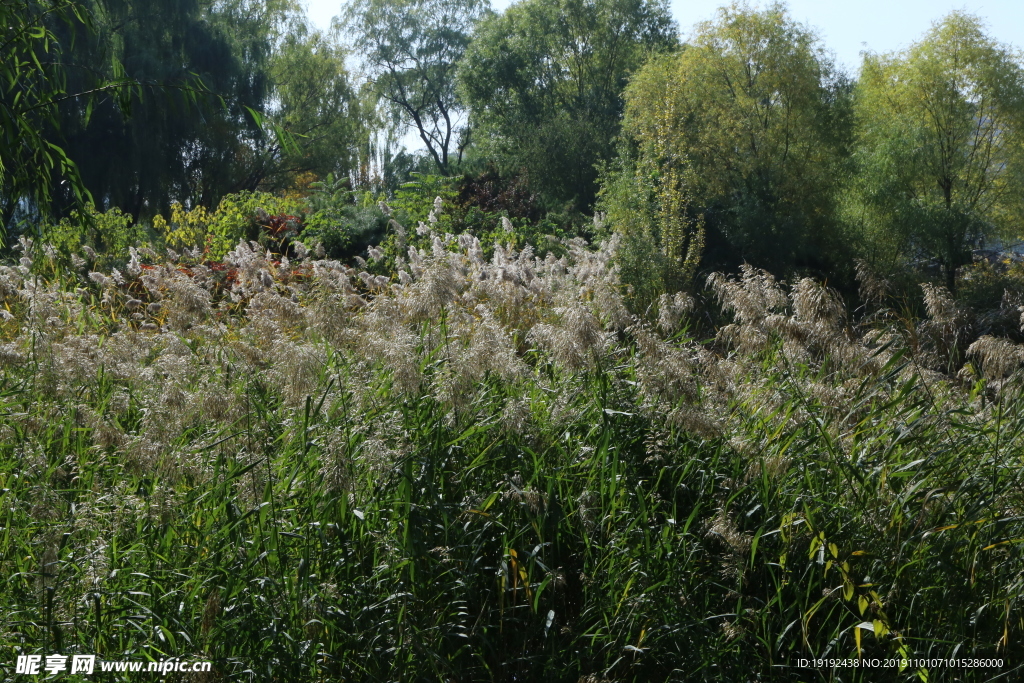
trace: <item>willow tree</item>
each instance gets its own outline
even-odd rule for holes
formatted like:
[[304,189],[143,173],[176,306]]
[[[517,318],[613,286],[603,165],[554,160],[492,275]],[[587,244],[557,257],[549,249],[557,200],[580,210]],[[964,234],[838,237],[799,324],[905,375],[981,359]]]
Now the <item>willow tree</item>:
[[345,66],[346,51],[339,43],[335,35],[313,30],[304,17],[294,21],[278,43],[270,60],[271,98],[275,105],[266,119],[273,134],[261,137],[253,147],[253,158],[244,189],[275,191],[291,187],[304,178],[347,178],[360,164],[361,151],[370,133],[364,103]]
[[849,128],[848,85],[812,31],[793,21],[780,4],[757,12],[740,3],[719,10],[716,19],[699,24],[681,53],[652,62],[640,72],[627,89],[624,131],[635,144],[632,159],[605,190],[611,219],[626,231],[645,230],[659,240],[664,253],[691,269],[706,225],[714,259],[727,266],[745,261],[783,273],[794,268],[828,271],[838,238],[833,216],[837,172],[845,157]]
[[98,98],[104,98],[121,111],[127,110],[127,101],[137,90],[137,83],[126,77],[117,59],[107,59],[108,73],[101,78],[90,72],[74,80],[68,58],[75,39],[86,40],[94,34],[94,18],[88,7],[76,0],[4,0],[0,5],[0,243],[2,247],[8,225],[19,206],[45,214],[50,212],[54,185],[58,182],[75,206],[88,198],[88,192],[61,135],[61,107],[75,107],[79,117],[87,117]]
[[248,187],[257,155],[267,136],[251,113],[270,114],[275,95],[270,66],[290,21],[301,11],[292,0],[78,0],[91,16],[93,31],[64,41],[69,89],[84,90],[96,74],[111,79],[111,62],[123,65],[123,73],[137,85],[127,108],[108,98],[97,98],[87,117],[80,102],[69,100],[60,103],[60,127],[68,156],[75,160],[83,180],[98,205],[119,208],[137,218],[166,210],[172,201],[215,206],[224,194]]
[[935,262],[941,267],[948,288],[955,289],[957,269],[971,261],[971,248],[992,237],[1021,237],[1024,212],[1024,76],[1018,56],[986,35],[978,18],[956,11],[934,25],[921,41],[896,54],[866,55],[856,93],[856,113],[861,171],[856,204],[870,255],[879,265],[895,267],[911,262]]

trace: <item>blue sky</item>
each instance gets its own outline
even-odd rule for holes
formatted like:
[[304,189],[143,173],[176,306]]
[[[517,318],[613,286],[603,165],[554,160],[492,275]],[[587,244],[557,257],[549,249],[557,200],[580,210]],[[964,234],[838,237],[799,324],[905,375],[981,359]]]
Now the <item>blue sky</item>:
[[[887,52],[897,50],[915,41],[927,31],[931,24],[952,10],[961,9],[980,16],[987,23],[989,35],[1001,42],[1011,44],[1018,49],[1024,48],[1024,0],[1012,0],[954,2],[943,0],[864,0],[845,2],[814,0],[791,0],[787,5],[793,18],[812,27],[835,54],[838,62],[854,74],[860,63],[860,52],[866,49],[877,52]],[[683,36],[687,36],[695,23],[713,17],[717,8],[723,4],[720,0],[672,0],[671,8]],[[327,28],[332,17],[339,12],[341,4],[338,0],[307,0],[310,17],[318,27]],[[493,9],[502,10],[510,4],[509,0],[492,0]]]

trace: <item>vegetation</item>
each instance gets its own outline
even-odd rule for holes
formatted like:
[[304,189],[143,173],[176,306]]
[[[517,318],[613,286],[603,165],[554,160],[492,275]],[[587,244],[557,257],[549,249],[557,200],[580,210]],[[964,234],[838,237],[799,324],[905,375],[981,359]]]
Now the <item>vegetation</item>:
[[473,24],[481,16],[487,4],[474,0],[449,1],[445,0],[357,0],[348,5],[347,16],[357,47],[365,58],[375,77],[375,87],[397,116],[415,129],[439,171],[447,175],[452,167],[451,152],[460,160],[469,139],[468,130],[460,127],[461,105],[455,86],[456,68],[470,42]]
[[1024,130],[1024,72],[1009,48],[997,44],[984,35],[979,21],[971,17],[953,14],[904,54],[867,58],[857,92],[857,113],[862,149],[857,153],[862,163],[857,206],[868,233],[866,241],[876,250],[872,261],[894,270],[909,253],[918,258],[936,260],[948,289],[955,290],[957,270],[971,262],[971,249],[987,238],[1017,238],[1022,217],[1021,153]]
[[[473,236],[451,238],[428,231],[400,262],[399,282],[305,255],[275,257],[241,242],[221,264],[153,261],[136,251],[123,272],[78,274],[61,270],[26,239],[22,265],[4,268],[4,480],[5,645],[14,652],[95,652],[106,658],[156,659],[187,652],[215,660],[218,677],[519,680],[747,680],[753,675],[793,681],[832,674],[799,667],[799,658],[1003,658],[987,675],[1016,668],[1022,626],[1013,607],[1020,591],[1021,346],[992,336],[976,340],[959,375],[941,374],[960,338],[952,302],[939,289],[929,293],[930,317],[915,327],[880,308],[872,325],[852,326],[836,294],[807,279],[786,291],[764,272],[747,267],[741,279],[712,276],[709,288],[735,321],[701,344],[680,328],[693,301],[665,298],[656,326],[627,312],[619,292],[611,243],[594,252],[575,241],[560,260],[497,248],[489,261]],[[932,664],[885,669],[885,679],[909,680],[944,674]],[[843,680],[879,680],[877,670],[842,672]]]
[[[1020,677],[1024,623],[1020,615],[1024,488],[1024,264],[1009,246],[1019,234],[1020,125],[1024,72],[1014,50],[988,39],[978,19],[954,12],[903,53],[867,56],[857,78],[837,71],[817,37],[776,5],[760,10],[733,3],[679,44],[665,4],[642,0],[520,1],[498,15],[479,3],[352,2],[329,34],[314,31],[291,1],[166,3],[161,0],[16,1],[0,6],[0,192],[5,240],[0,256],[0,635],[6,681],[18,655],[97,654],[101,660],[211,659],[209,680],[554,681],[982,681]],[[395,147],[405,129],[421,136],[425,153]],[[350,48],[366,61],[347,69]]]
[[[685,51],[649,64],[632,82],[627,92],[626,129],[639,144],[635,161],[624,166],[629,181],[609,196],[613,216],[631,231],[658,233],[651,236],[676,262],[686,261],[691,243],[700,249],[706,225],[710,250],[731,269],[749,261],[778,272],[835,273],[845,252],[835,208],[849,136],[849,88],[813,35],[787,17],[779,5],[757,14],[737,4],[720,10],[716,20],[699,25]],[[638,199],[618,199],[622,193],[630,197],[648,196],[650,206],[632,206]]]
[[507,169],[523,169],[549,203],[569,203],[580,211],[592,208],[597,189],[597,164],[611,160],[622,113],[622,92],[627,80],[652,54],[676,47],[675,26],[669,15],[667,3],[642,0],[554,1],[526,0],[481,23],[478,38],[468,50],[460,75],[483,151]]
[[[70,89],[67,70],[61,62],[66,45],[56,39],[58,29],[72,30],[92,18],[80,5],[72,1],[45,3],[34,0],[14,0],[0,4],[0,56],[0,191],[0,230],[12,220],[20,201],[30,201],[45,212],[51,206],[53,179],[61,176],[70,181],[69,188],[80,201],[86,193],[76,167],[64,148],[53,141],[49,135],[59,130],[59,107],[62,102],[72,99],[85,106],[87,119],[95,96],[101,93],[122,95],[115,101],[124,106],[127,84],[122,81],[93,83],[93,88],[80,92]],[[120,66],[115,60],[111,67],[117,72]]]

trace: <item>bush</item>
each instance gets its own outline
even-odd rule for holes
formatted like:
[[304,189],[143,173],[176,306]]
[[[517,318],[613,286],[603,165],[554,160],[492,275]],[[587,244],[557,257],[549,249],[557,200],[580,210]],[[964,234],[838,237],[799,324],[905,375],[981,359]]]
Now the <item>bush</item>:
[[79,252],[84,245],[92,248],[99,256],[99,265],[106,266],[128,259],[128,249],[147,239],[149,235],[144,227],[134,221],[132,214],[127,214],[116,208],[101,212],[96,210],[94,206],[88,204],[83,211],[77,211],[55,224],[43,225],[42,230],[45,240],[60,253],[66,255]]
[[330,174],[326,180],[310,184],[311,193],[306,199],[308,210],[301,240],[307,247],[312,248],[318,243],[324,248],[326,254],[333,258],[343,258],[361,253],[370,245],[383,241],[387,227],[387,217],[378,205],[378,200],[369,192],[351,191],[348,178],[335,178]]
[[[401,186],[390,203],[395,220],[409,231],[408,239],[413,245],[427,246],[425,241],[418,241],[417,229],[420,223],[428,223],[432,211],[438,220],[429,227],[439,234],[471,234],[480,240],[485,256],[489,258],[496,243],[520,249],[528,245],[540,256],[552,251],[559,256],[565,253],[562,240],[577,236],[592,237],[591,220],[571,210],[561,213],[545,211],[539,203],[537,194],[531,192],[521,176],[502,177],[493,167],[476,176],[466,174],[460,178],[414,174],[415,179]],[[434,212],[437,198],[441,200],[440,209]]]
[[297,198],[280,198],[269,193],[244,191],[225,196],[212,214],[202,205],[188,210],[179,203],[172,204],[170,221],[159,215],[153,218],[153,228],[160,233],[168,246],[178,249],[185,248],[199,248],[208,259],[218,260],[234,248],[240,240],[259,240],[261,221],[265,223],[268,216],[282,215],[299,217],[306,212],[305,202]]
[[992,334],[1020,340],[1023,332],[1020,326],[1020,309],[1024,304],[1024,263],[1004,257],[992,262],[982,257],[959,270],[957,300],[962,307],[975,313],[979,334]]

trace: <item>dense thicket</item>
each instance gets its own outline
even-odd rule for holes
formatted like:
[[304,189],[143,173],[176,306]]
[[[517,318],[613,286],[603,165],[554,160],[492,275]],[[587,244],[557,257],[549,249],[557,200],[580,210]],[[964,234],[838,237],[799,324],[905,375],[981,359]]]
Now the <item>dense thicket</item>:
[[[595,251],[576,239],[562,244],[564,258],[496,247],[489,258],[472,235],[453,237],[428,228],[409,237],[394,280],[298,250],[290,259],[242,242],[218,266],[135,251],[124,270],[77,275],[25,240],[21,265],[0,270],[0,420],[0,482],[4,503],[0,555],[1,644],[12,654],[95,653],[106,660],[210,659],[220,680],[707,681],[907,681],[1015,677],[1021,669],[1021,538],[1024,348],[1004,338],[984,337],[971,344],[966,365],[954,360],[965,331],[954,302],[938,288],[929,291],[929,316],[919,323],[877,307],[870,322],[853,326],[836,293],[806,278],[787,288],[756,268],[707,281],[720,309],[735,320],[703,343],[684,332],[697,313],[687,296],[664,297],[656,324],[627,312],[617,274],[615,241]],[[863,665],[801,664],[817,657]],[[433,209],[427,226],[443,225],[445,217]]]
[[[137,217],[167,210],[171,199],[216,202],[225,192],[241,189],[234,184],[246,173],[240,153],[244,140],[260,134],[244,107],[262,108],[270,87],[265,70],[270,46],[261,40],[267,29],[259,24],[270,19],[255,7],[217,10],[199,1],[126,0],[88,3],[84,8],[95,20],[95,30],[83,36],[68,53],[67,72],[79,91],[100,72],[113,53],[124,66],[124,75],[144,84],[141,97],[132,102],[131,116],[125,117],[109,98],[98,102],[86,118],[78,102],[70,99],[62,108],[62,130],[68,155],[76,161],[84,182],[99,206],[117,207]],[[189,102],[179,89],[209,89],[211,93]]]

